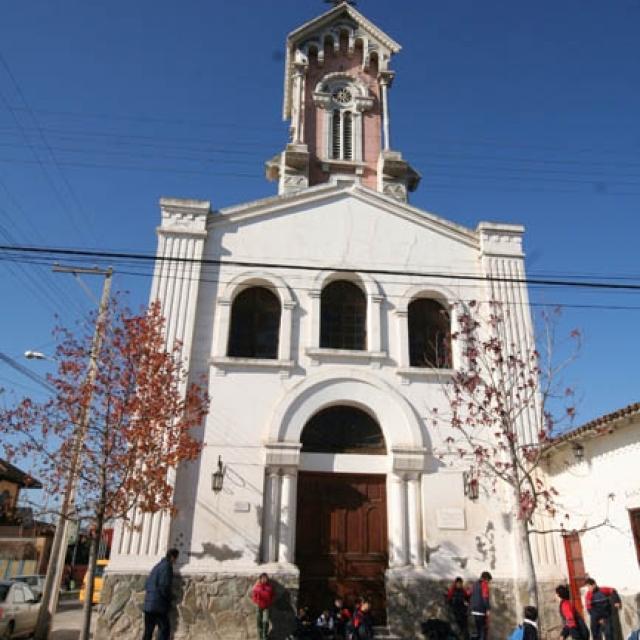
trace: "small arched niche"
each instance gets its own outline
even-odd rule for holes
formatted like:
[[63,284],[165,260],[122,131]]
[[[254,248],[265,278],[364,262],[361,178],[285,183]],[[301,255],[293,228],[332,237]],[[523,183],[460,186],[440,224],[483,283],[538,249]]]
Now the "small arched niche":
[[384,455],[388,452],[382,431],[376,420],[366,412],[356,407],[345,405],[339,405],[326,408],[315,414],[306,424],[301,435],[302,453],[324,453],[374,455]]

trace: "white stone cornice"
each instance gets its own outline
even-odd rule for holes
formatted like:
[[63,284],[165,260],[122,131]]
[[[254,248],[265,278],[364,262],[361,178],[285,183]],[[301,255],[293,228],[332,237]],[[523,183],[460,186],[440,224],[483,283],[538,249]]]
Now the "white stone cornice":
[[524,227],[520,225],[481,222],[476,229],[479,237],[481,253],[485,256],[492,256],[524,258],[522,246],[522,242],[524,231]]

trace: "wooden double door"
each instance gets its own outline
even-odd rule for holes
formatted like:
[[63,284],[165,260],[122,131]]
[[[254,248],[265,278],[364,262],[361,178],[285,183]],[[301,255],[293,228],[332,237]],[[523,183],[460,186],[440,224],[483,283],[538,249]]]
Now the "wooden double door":
[[384,624],[386,620],[386,604],[384,578],[388,563],[387,511],[386,496],[386,477],[382,475],[348,474],[333,474],[300,472],[298,479],[297,528],[296,535],[296,563],[300,570],[300,588],[299,603],[308,607],[315,613],[331,606],[336,595],[342,597],[347,605],[352,607],[356,598],[365,596],[370,600],[376,624]]

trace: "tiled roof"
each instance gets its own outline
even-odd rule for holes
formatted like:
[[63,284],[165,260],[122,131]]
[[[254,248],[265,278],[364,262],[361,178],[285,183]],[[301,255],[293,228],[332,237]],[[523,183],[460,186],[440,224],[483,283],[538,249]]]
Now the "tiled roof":
[[0,480],[3,480],[20,485],[21,487],[41,489],[42,485],[39,481],[28,474],[22,471],[5,460],[0,459]]
[[608,431],[608,428],[615,428],[616,422],[623,418],[634,416],[640,413],[640,402],[635,402],[613,412],[601,416],[590,421],[579,427],[557,437],[553,439],[554,443],[578,439],[594,432]]

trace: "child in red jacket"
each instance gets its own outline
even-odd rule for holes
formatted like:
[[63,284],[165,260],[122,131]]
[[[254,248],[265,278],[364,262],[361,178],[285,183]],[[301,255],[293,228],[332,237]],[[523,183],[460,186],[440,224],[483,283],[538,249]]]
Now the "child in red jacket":
[[253,588],[251,596],[252,600],[257,606],[257,622],[258,636],[259,640],[267,640],[269,628],[269,611],[274,599],[274,590],[266,573],[262,573]]
[[596,582],[593,578],[588,578],[585,582],[588,589],[585,598],[585,602],[587,610],[590,616],[590,623],[592,636],[593,640],[601,640],[602,634],[606,640],[612,640],[613,636],[613,607],[621,608],[621,601],[617,592],[614,588],[603,586],[598,586]]

